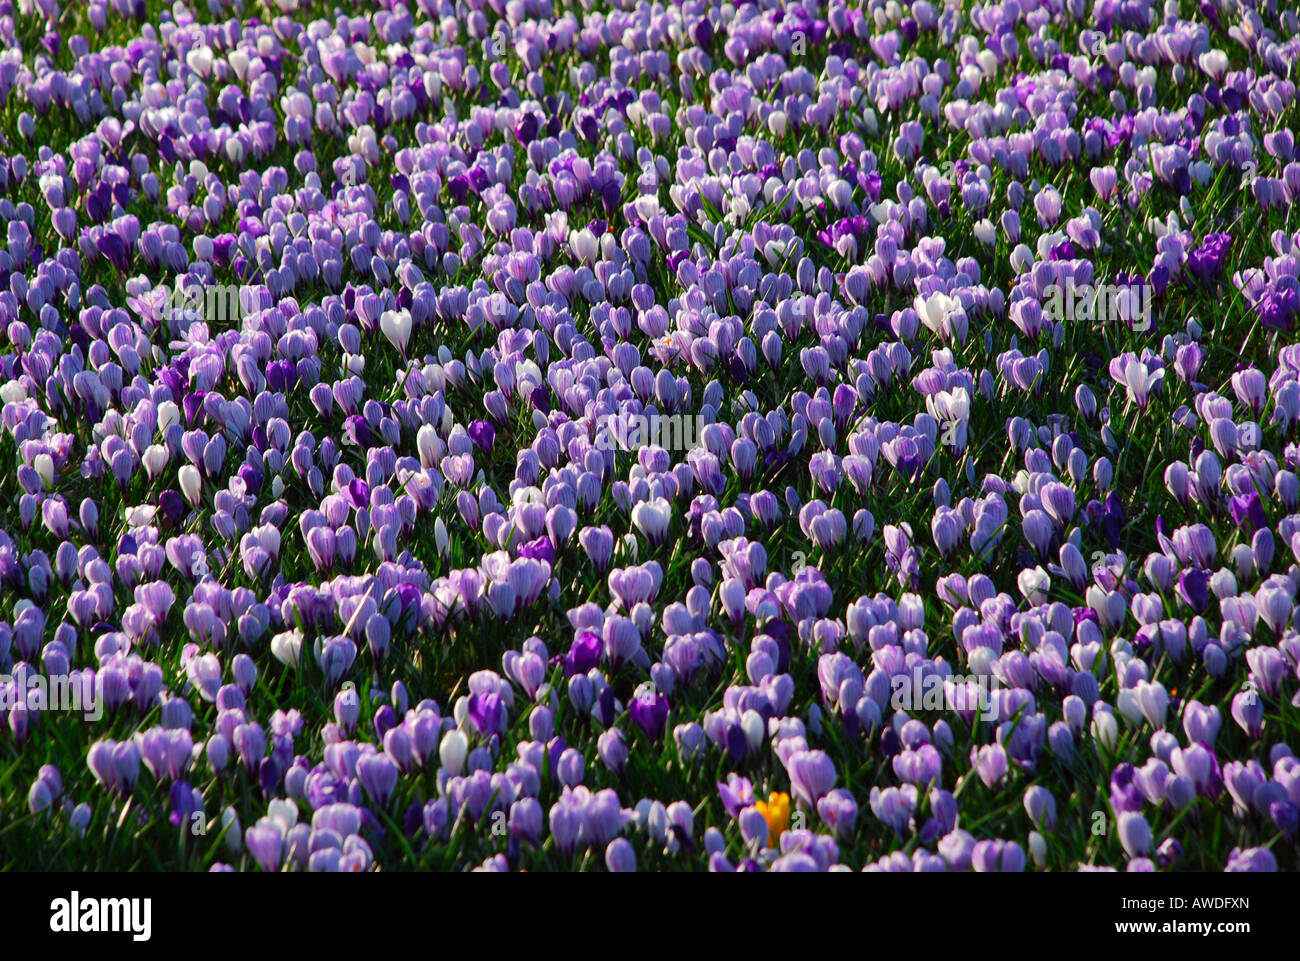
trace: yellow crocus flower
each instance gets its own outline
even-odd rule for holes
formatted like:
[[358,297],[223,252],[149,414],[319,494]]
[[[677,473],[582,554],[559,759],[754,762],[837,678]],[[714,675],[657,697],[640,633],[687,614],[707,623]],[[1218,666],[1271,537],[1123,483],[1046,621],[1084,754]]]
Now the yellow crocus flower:
[[756,802],[755,806],[763,816],[769,827],[769,847],[776,847],[780,837],[788,827],[790,816],[790,799],[788,794],[783,792],[771,792],[766,802],[762,801]]

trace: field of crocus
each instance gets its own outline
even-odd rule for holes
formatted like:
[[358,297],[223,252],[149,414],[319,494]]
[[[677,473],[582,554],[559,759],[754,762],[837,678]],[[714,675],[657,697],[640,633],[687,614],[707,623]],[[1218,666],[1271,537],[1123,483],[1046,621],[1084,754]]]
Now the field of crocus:
[[10,868],[163,870],[1272,871],[1296,868],[1300,799],[1297,590],[1300,585],[1300,237],[1296,86],[1300,17],[1284,0],[1010,0],[973,3],[583,0],[205,0],[0,0],[0,854]]

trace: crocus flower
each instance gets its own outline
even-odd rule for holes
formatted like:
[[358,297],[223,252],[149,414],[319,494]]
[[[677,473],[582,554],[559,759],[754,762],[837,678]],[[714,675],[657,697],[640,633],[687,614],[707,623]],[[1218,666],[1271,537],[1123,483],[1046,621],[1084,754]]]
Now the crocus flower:
[[767,830],[767,842],[769,847],[775,848],[789,825],[791,808],[789,795],[781,792],[772,792],[766,801],[756,801],[754,807],[766,822]]
[[634,723],[652,740],[659,740],[663,735],[666,726],[669,709],[668,700],[651,685],[643,685],[633,696],[628,706],[630,716]]

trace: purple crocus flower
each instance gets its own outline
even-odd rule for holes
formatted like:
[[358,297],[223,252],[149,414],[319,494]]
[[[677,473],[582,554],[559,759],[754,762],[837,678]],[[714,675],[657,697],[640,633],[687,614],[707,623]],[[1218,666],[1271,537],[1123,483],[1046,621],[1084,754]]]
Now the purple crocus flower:
[[278,826],[273,823],[259,824],[247,828],[244,838],[245,845],[263,871],[270,873],[279,870],[283,853],[283,837]]
[[1233,496],[1230,501],[1229,509],[1232,520],[1245,531],[1252,534],[1259,529],[1268,529],[1268,519],[1258,492],[1252,490],[1245,494]]
[[793,791],[799,800],[809,809],[815,809],[818,801],[829,792],[834,785],[836,778],[834,763],[824,751],[798,751],[788,758],[786,764]]
[[721,781],[717,782],[717,788],[725,809],[733,818],[738,817],[741,811],[754,803],[755,799],[751,782],[747,779],[732,772],[725,782]]
[[656,690],[652,684],[643,684],[633,696],[628,706],[629,716],[649,739],[656,741],[661,739],[664,733],[670,708],[668,700]]
[[486,453],[490,452],[494,444],[496,433],[490,422],[483,420],[475,420],[469,425],[467,432],[476,447]]
[[468,706],[468,716],[479,732],[485,735],[491,735],[498,732],[504,717],[504,706],[500,696],[492,692],[478,692],[470,696]]
[[600,656],[603,649],[603,642],[599,635],[591,631],[582,631],[575,639],[569,651],[564,657],[566,676],[584,675],[599,664]]

